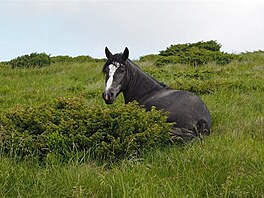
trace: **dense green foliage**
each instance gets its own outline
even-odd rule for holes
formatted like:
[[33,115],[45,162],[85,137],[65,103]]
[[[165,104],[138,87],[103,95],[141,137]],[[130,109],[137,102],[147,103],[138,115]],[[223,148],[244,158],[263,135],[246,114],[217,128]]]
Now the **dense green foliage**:
[[132,103],[128,105],[113,109],[106,108],[102,108],[98,106],[90,107],[84,104],[84,100],[80,98],[72,99],[59,98],[55,103],[47,103],[34,108],[29,107],[25,108],[18,107],[0,116],[1,140],[0,138],[1,151],[9,154],[13,152],[15,156],[20,156],[23,158],[32,155],[42,159],[51,154],[62,156],[63,160],[67,160],[72,151],[85,151],[89,150],[97,159],[118,160],[131,155],[140,152],[144,149],[149,149],[154,146],[165,145],[169,142],[171,124],[165,123],[166,119],[165,114],[153,109],[152,111],[147,112],[139,106]]
[[160,66],[171,64],[185,64],[194,66],[198,66],[206,64],[211,62],[215,63],[219,65],[224,65],[229,63],[236,58],[236,55],[232,54],[225,53],[220,51],[221,45],[215,41],[211,40],[206,42],[202,41],[195,43],[180,44],[172,45],[165,50],[160,51],[160,55],[147,55],[140,58],[141,62],[142,61],[150,60],[155,61],[155,65]]
[[51,64],[50,56],[44,53],[32,53],[29,55],[24,55],[11,60],[9,63],[10,64],[12,68],[30,67],[41,67],[46,66]]
[[94,60],[96,60],[89,56],[82,55],[82,56],[73,57],[67,56],[57,56],[51,57],[51,62],[54,63],[77,63],[90,62]]
[[[0,197],[202,197],[263,197],[264,193],[263,185],[264,177],[264,149],[263,144],[264,108],[263,104],[264,80],[264,55],[263,51],[240,53],[239,58],[226,65],[220,66],[214,63],[209,63],[196,67],[184,64],[169,64],[162,67],[156,67],[155,62],[152,58],[142,59],[136,63],[145,71],[159,80],[174,88],[189,90],[198,94],[208,106],[213,118],[211,135],[201,141],[195,141],[186,145],[158,146],[138,156],[133,154],[115,164],[97,164],[90,151],[85,152],[74,148],[69,153],[56,149],[64,154],[47,153],[44,164],[35,159],[29,157],[24,160],[12,157],[12,152],[7,155],[0,151]],[[62,124],[70,127],[76,111],[63,108],[60,110],[55,108],[60,101],[71,101],[75,104],[84,104],[84,112],[93,109],[99,114],[113,120],[108,115],[114,112],[122,112],[123,123],[127,123],[127,113],[131,114],[133,121],[139,112],[140,116],[146,117],[138,107],[122,105],[123,101],[121,94],[112,106],[106,106],[101,97],[101,93],[104,87],[104,78],[101,71],[104,62],[91,62],[78,63],[55,63],[50,67],[20,69],[16,70],[4,65],[0,65],[0,107],[4,120],[14,126],[13,131],[18,127],[8,119],[17,114],[29,121],[31,115],[39,115],[35,121],[43,119],[49,122],[49,117],[44,118],[50,110],[54,110],[53,115],[60,115],[65,110],[65,116],[70,122]],[[83,100],[66,98],[82,95]],[[86,120],[77,119],[81,124]],[[82,130],[77,127],[77,132]],[[27,115],[21,113],[25,111]],[[65,155],[65,160],[61,159]],[[63,116],[58,118],[62,120]]]
[[202,50],[206,50],[214,52],[220,52],[221,44],[217,43],[217,41],[210,40],[212,41],[205,41],[207,42],[202,41],[195,43],[180,44],[172,45],[165,50],[160,51],[160,55],[163,56],[171,56],[178,55],[184,52],[187,52],[193,48],[196,48]]
[[5,63],[5,64],[9,65],[7,64],[11,65],[12,68],[20,68],[37,67],[41,67],[50,65],[56,63],[62,64],[77,63],[87,63],[92,61],[96,62],[100,62],[102,60],[98,59],[95,59],[89,56],[83,55],[75,57],[65,56],[52,56],[48,55],[45,53],[32,53],[29,55],[23,55]]
[[194,66],[198,66],[206,64],[210,62],[213,62],[219,65],[224,65],[229,63],[234,59],[235,55],[225,53],[217,51],[212,51],[195,47],[192,47],[185,51],[182,51],[174,55],[166,56],[162,56],[156,61],[156,65],[158,66],[162,66],[168,64],[176,64],[176,63],[193,65]]

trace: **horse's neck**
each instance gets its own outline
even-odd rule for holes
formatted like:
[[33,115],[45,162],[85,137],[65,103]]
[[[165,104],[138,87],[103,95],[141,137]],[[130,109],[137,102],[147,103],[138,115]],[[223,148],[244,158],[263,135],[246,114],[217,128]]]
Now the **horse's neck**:
[[130,101],[136,100],[139,104],[143,104],[145,100],[157,91],[158,91],[164,88],[160,83],[145,73],[136,66],[131,62],[129,62],[130,65],[128,69],[127,81],[128,81],[126,88],[123,92],[125,100],[125,103],[132,102]]

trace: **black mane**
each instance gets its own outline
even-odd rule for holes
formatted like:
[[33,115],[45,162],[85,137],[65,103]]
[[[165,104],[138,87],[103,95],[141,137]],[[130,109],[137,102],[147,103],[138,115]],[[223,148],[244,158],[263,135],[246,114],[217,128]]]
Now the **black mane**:
[[[162,82],[161,82],[149,75],[150,74],[145,73],[147,76],[153,80],[162,87],[168,89],[170,89],[170,87]],[[129,64],[135,66],[136,67],[141,71],[144,73],[142,69],[137,65],[130,60],[128,58],[128,62],[131,63]]]
[[[114,55],[109,59],[108,58],[104,66],[103,67],[103,73],[106,73],[106,67],[112,63],[118,63],[123,64],[127,66],[132,66],[132,67],[134,66],[138,68],[139,70],[143,72],[141,68],[137,65],[133,63],[130,59],[128,59],[125,61],[123,61],[122,57],[122,53],[118,53]],[[147,76],[153,80],[162,87],[166,89],[170,89],[170,87],[162,82],[161,82],[157,80],[151,76],[147,74]]]

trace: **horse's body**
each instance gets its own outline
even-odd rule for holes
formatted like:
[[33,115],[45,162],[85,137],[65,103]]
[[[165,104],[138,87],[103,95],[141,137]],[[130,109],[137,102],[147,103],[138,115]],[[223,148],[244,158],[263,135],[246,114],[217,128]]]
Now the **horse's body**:
[[106,55],[108,59],[103,70],[106,75],[106,88],[103,94],[103,98],[107,104],[111,104],[119,93],[123,92],[126,103],[136,100],[139,104],[144,106],[149,111],[153,105],[160,110],[164,110],[169,112],[167,121],[176,123],[172,130],[172,134],[185,140],[188,140],[201,135],[207,135],[210,133],[211,117],[207,108],[200,98],[194,94],[187,91],[178,90],[174,90],[162,83],[156,80],[144,72],[132,62],[128,58],[128,49],[126,48],[123,54],[118,54],[112,55],[110,51],[106,48]]

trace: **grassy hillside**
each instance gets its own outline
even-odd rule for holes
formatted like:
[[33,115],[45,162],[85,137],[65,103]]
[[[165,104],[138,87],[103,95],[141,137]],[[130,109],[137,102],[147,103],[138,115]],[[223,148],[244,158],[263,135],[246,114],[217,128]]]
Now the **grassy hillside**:
[[[185,89],[196,93],[204,100],[211,112],[213,119],[212,134],[207,138],[184,145],[174,145],[164,148],[156,148],[149,152],[144,153],[139,157],[130,157],[116,164],[98,164],[87,155],[73,153],[72,158],[66,163],[52,158],[44,164],[40,163],[34,159],[20,160],[0,154],[0,197],[264,197],[263,183],[264,179],[264,110],[263,106],[264,80],[264,52],[242,54],[240,61],[234,61],[227,65],[221,66],[209,63],[199,67],[177,64],[170,64],[157,68],[151,60],[136,62],[145,71],[161,81],[177,89]],[[34,106],[63,97],[83,96],[89,106],[98,105],[108,109],[101,99],[101,93],[104,87],[104,80],[101,71],[103,62],[86,62],[82,63],[55,63],[50,66],[39,68],[15,69],[2,65],[0,67],[0,112],[8,111],[17,105]],[[123,101],[121,95],[114,105],[116,109]]]
[[58,97],[71,97],[83,94],[93,101],[99,99],[101,90],[102,90],[103,86],[101,67],[103,63],[89,62],[91,63],[61,64],[53,64],[52,66],[39,68],[12,69],[8,66],[0,66],[1,77],[0,86],[0,109],[3,110],[14,106],[18,104],[27,105],[35,105],[50,100],[52,100]]

